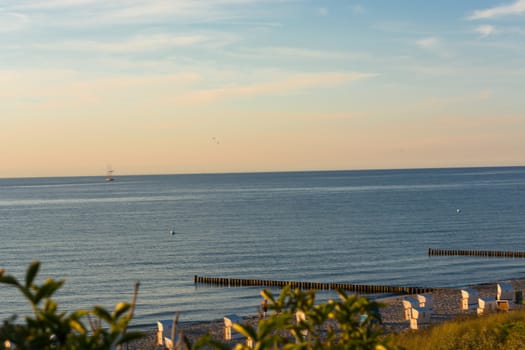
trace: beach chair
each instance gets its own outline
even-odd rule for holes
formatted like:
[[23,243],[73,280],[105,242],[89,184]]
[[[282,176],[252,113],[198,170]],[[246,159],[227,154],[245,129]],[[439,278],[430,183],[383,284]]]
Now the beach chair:
[[416,308],[412,308],[411,312],[410,325],[410,329],[416,330],[419,328],[419,324],[428,324],[430,321],[430,313],[420,311],[420,309]]
[[418,301],[419,307],[422,308],[432,309],[432,300],[431,295],[427,294],[417,294],[416,297]]
[[412,304],[407,300],[402,300],[402,302],[404,310],[404,319],[406,320],[410,320],[411,316],[411,314]]
[[497,286],[496,300],[503,300],[514,301],[515,294],[512,285],[507,283],[498,283]]
[[235,332],[232,335],[232,327],[234,323],[239,324],[242,322],[242,318],[240,316],[233,314],[228,315],[224,316],[224,339],[228,341],[233,340],[239,340],[244,337],[242,334]]
[[461,310],[465,311],[472,310],[476,310],[478,307],[478,300],[479,294],[477,290],[471,289],[462,289],[461,292]]
[[173,325],[173,320],[159,320],[157,323],[157,345],[162,346],[168,349],[172,350],[174,345],[178,340],[178,335],[176,334],[174,339],[171,338],[171,333]]
[[477,315],[479,316],[489,312],[496,312],[497,310],[497,300],[492,298],[478,298],[478,302]]
[[[306,316],[304,312],[300,310],[299,310],[297,311],[296,312],[296,321],[298,324],[303,321],[306,321]],[[302,337],[306,337],[308,334],[308,330],[302,330],[301,333],[304,336]]]
[[419,306],[419,299],[407,298],[401,302],[403,302],[405,320],[409,320],[411,330],[412,329],[417,330],[419,324],[427,324],[430,322],[431,314],[431,310],[428,308]]
[[239,315],[232,314],[224,316],[224,339],[228,341],[237,341],[239,342],[246,341],[246,345],[251,348],[253,348],[253,339],[249,338],[246,338],[241,334],[237,332],[232,332],[233,328],[233,324],[240,324],[244,321]]

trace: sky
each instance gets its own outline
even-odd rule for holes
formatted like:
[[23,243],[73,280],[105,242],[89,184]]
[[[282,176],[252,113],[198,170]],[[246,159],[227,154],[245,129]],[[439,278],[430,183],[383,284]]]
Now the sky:
[[110,166],[116,175],[414,168],[525,165],[525,0],[467,1],[235,0],[0,0],[0,177],[103,175]]

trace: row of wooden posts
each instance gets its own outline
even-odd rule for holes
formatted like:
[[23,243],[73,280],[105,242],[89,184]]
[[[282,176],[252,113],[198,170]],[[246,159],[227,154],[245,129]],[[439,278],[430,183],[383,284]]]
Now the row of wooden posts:
[[315,290],[335,290],[339,289],[354,292],[366,294],[380,293],[401,294],[419,294],[433,292],[433,288],[408,287],[375,285],[361,285],[342,283],[326,283],[316,282],[294,281],[270,280],[247,279],[212,277],[199,276],[194,275],[194,284],[204,284],[228,287],[244,287],[248,286],[277,287],[281,288],[285,286],[289,285],[293,288],[298,288],[306,290],[314,289]]
[[452,250],[436,249],[428,248],[428,256],[471,256],[492,257],[515,258],[525,258],[525,252],[505,251],[491,251],[469,250]]
[[[248,286],[277,287],[281,288],[285,286],[289,285],[293,288],[321,290],[335,290],[339,289],[354,292],[366,294],[380,293],[401,294],[418,294],[432,292],[433,288],[410,287],[375,285],[363,285],[343,283],[330,283],[297,281],[269,280],[213,277],[198,276],[194,275],[194,284],[204,284],[229,287],[243,287]],[[428,256],[470,256],[493,257],[516,258],[525,258],[525,252],[498,251],[460,250],[449,250],[428,248]]]

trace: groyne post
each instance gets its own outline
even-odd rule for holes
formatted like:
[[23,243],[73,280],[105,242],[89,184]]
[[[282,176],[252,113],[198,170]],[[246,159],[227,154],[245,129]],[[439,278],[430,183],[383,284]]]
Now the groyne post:
[[409,287],[378,285],[365,285],[341,283],[330,283],[303,281],[262,280],[252,279],[225,278],[200,276],[194,275],[194,284],[204,284],[228,287],[259,286],[266,287],[283,287],[287,285],[291,286],[292,288],[324,290],[332,290],[341,289],[346,291],[364,294],[388,293],[395,294],[414,294],[426,292],[431,292],[433,288]]

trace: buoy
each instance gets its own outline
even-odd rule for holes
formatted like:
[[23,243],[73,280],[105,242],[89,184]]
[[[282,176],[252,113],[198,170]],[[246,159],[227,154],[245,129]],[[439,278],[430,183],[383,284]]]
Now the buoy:
[[461,210],[459,208],[456,210],[457,214],[460,214],[461,212]]

